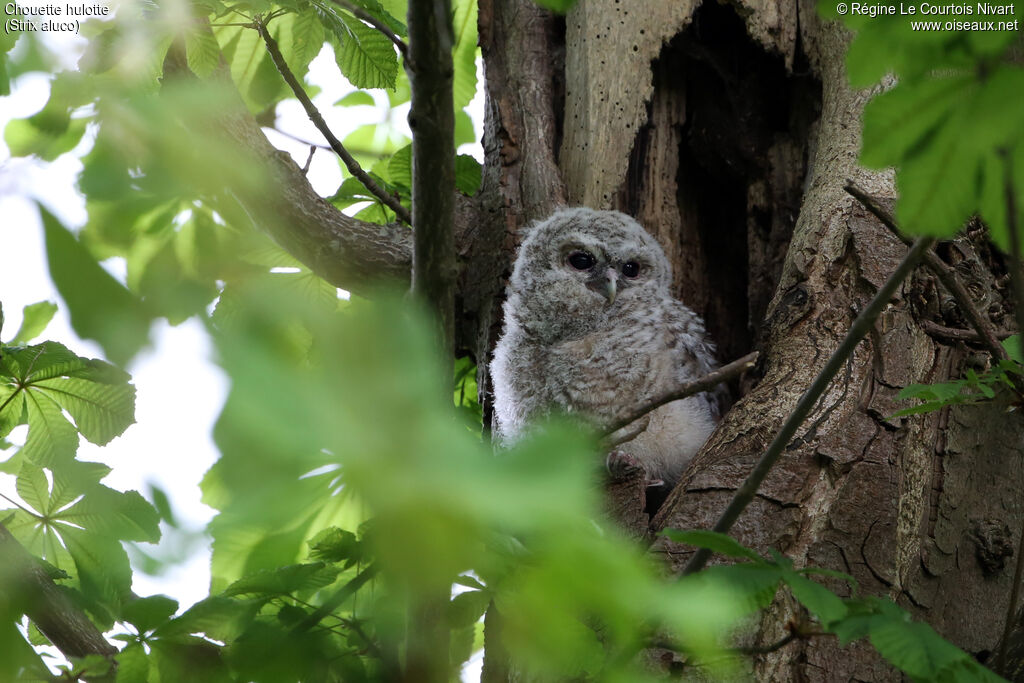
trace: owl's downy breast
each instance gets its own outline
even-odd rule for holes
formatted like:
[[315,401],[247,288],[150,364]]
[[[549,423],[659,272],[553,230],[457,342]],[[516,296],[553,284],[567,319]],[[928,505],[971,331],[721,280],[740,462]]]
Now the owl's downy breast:
[[660,384],[673,375],[670,353],[656,338],[650,329],[626,328],[613,337],[603,330],[553,346],[546,360],[550,377],[558,378],[558,387],[554,394],[555,402],[567,411],[583,413],[602,426],[617,419],[624,408],[638,406],[654,394]]

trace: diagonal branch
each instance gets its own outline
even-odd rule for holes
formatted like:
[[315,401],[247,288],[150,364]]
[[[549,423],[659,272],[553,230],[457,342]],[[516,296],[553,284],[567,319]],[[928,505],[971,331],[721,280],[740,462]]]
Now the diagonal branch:
[[412,217],[409,211],[393,196],[384,191],[363,169],[332,132],[287,64],[276,41],[270,34],[263,20],[257,18],[254,23],[277,69],[305,110],[310,120],[322,134],[332,149],[344,163],[349,172],[355,177],[379,200],[394,211],[396,216],[405,223],[412,225]]
[[638,408],[628,415],[618,420],[605,430],[605,436],[609,436],[650,412],[668,403],[688,397],[711,389],[721,383],[728,381],[754,366],[759,354],[756,350],[702,377],[682,384],[653,398],[650,402]]
[[[979,340],[997,360],[1002,360],[1008,358],[1006,351],[999,343],[993,325],[976,307],[954,271],[937,256],[934,251],[930,250],[924,255],[924,263],[938,278],[955,299],[966,316],[979,335]],[[846,192],[855,198],[871,213],[883,223],[897,237],[906,244],[910,245],[911,241],[901,232],[892,216],[872,197],[849,181],[844,188]]]
[[[112,660],[118,650],[107,641],[92,622],[53,581],[39,562],[25,550],[4,525],[0,523],[0,587],[6,595],[17,598],[17,609],[21,609],[58,650],[68,658],[81,658],[91,654],[100,655]],[[114,677],[112,673],[94,680],[110,680]]]
[[[761,484],[787,447],[798,429],[812,410],[839,370],[846,362],[862,339],[873,326],[878,316],[891,299],[896,290],[909,275],[930,249],[935,239],[931,237],[920,237],[915,242],[896,270],[886,281],[861,313],[857,316],[845,337],[805,392],[750,474],[738,490],[714,526],[713,531],[726,534],[752,500]],[[711,551],[701,547],[683,569],[683,576],[702,570],[711,555]]]

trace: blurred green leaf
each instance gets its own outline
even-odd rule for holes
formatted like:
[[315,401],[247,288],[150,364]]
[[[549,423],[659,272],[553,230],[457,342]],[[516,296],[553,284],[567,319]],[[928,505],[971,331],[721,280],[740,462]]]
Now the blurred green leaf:
[[134,625],[140,633],[154,630],[173,616],[178,606],[178,602],[164,595],[156,595],[129,601],[123,606],[121,614],[122,619]]
[[48,211],[40,207],[45,232],[50,274],[70,313],[72,327],[83,338],[96,340],[115,363],[124,364],[148,342],[149,318],[138,300],[100,266],[80,243]]
[[361,90],[357,90],[347,94],[334,103],[334,106],[376,106],[375,99],[368,93]]
[[141,644],[131,644],[120,651],[117,656],[118,668],[117,672],[116,683],[147,683],[149,679],[149,661],[146,653]]
[[661,533],[674,542],[686,544],[709,549],[716,553],[732,557],[747,559],[760,563],[765,563],[764,559],[754,551],[747,548],[734,539],[727,535],[705,530],[688,530],[666,529]]
[[24,306],[22,323],[18,331],[8,343],[13,344],[23,344],[33,340],[43,332],[53,317],[57,310],[56,304],[48,301],[43,301]]
[[185,46],[188,65],[191,71],[201,78],[205,78],[212,74],[219,63],[221,54],[217,40],[207,27],[201,26],[190,32],[186,35]]
[[533,0],[539,6],[563,14],[569,11],[576,2],[578,0]]

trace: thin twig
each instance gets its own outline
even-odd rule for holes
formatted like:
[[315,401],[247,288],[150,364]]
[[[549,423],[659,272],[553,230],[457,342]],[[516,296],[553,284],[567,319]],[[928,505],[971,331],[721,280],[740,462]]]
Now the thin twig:
[[310,145],[307,159],[302,169],[304,175],[308,174],[314,154],[315,154],[317,147],[316,145]]
[[[281,135],[304,145],[319,149],[333,151],[329,145],[310,141],[301,136],[286,131],[276,126],[270,129]],[[379,159],[383,159],[388,157],[388,155],[378,150],[369,149],[364,147],[354,147],[350,146],[346,147],[350,154],[363,156],[367,156]],[[251,28],[252,23],[245,25]]]
[[[872,326],[897,289],[915,268],[935,241],[933,237],[920,237],[915,242],[894,273],[888,278],[862,312],[857,316],[843,340],[801,398],[750,474],[738,490],[714,526],[713,531],[720,533],[728,533],[732,526],[753,499],[762,482],[787,447],[797,430],[814,407],[837,373]],[[711,551],[701,547],[682,570],[684,576],[698,571],[704,567],[711,555]]]
[[369,24],[388,38],[397,48],[408,65],[409,61],[407,44],[384,23],[354,4],[346,0],[331,0],[336,4],[349,12],[361,20]]
[[758,357],[759,353],[754,351],[700,378],[687,382],[659,395],[646,404],[625,417],[618,420],[605,430],[605,436],[609,436],[650,412],[668,403],[688,397],[711,389],[723,382],[728,381],[754,366]]
[[[1017,220],[1017,204],[1012,175],[1012,162],[1005,150],[1002,154],[1005,167],[1005,174],[1004,178],[1007,210],[1007,224],[1011,248],[1010,259],[1011,276],[1015,301],[1014,307],[1018,330],[1023,331],[1018,340],[1022,356],[1024,356],[1024,303],[1024,266],[1022,266],[1022,253],[1021,242]],[[1022,519],[1021,540],[1017,547],[1018,554],[1007,612],[997,660],[996,672],[1003,676],[1005,672],[1007,649],[1020,595],[1022,579],[1024,579],[1024,521]]]
[[264,21],[256,19],[255,26],[266,45],[269,53],[277,69],[305,110],[309,118],[329,143],[330,147],[341,159],[350,173],[355,177],[376,197],[387,206],[393,210],[398,218],[407,224],[412,225],[412,215],[397,199],[386,192],[368,175],[334,135],[286,63],[276,41],[270,34]]
[[[979,334],[979,340],[997,360],[1007,359],[1008,355],[997,339],[993,325],[975,306],[969,294],[963,286],[955,272],[930,249],[924,256],[924,263],[933,272],[952,295],[971,324]],[[849,181],[845,187],[846,192],[855,198],[871,213],[877,218],[898,238],[909,246],[912,242],[900,230],[892,216],[872,197]]]
[[[930,320],[922,320],[919,324],[925,332],[931,336],[958,341],[973,342],[977,342],[981,340],[980,334],[975,330],[971,329],[953,328],[941,325]],[[994,330],[995,339],[1002,341],[1016,334],[1015,330],[999,329]]]

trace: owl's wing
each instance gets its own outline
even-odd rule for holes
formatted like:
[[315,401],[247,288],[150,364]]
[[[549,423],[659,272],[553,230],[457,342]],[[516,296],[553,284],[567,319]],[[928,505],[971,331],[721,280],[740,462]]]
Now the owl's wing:
[[[675,365],[677,376],[676,382],[685,382],[700,378],[718,368],[719,364],[715,357],[715,348],[706,331],[702,319],[690,309],[680,302],[671,299],[665,328],[669,337],[668,343]],[[720,384],[715,389],[698,395],[706,401],[716,421],[720,418],[725,403],[728,399],[728,391],[724,384]]]

